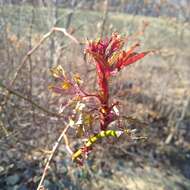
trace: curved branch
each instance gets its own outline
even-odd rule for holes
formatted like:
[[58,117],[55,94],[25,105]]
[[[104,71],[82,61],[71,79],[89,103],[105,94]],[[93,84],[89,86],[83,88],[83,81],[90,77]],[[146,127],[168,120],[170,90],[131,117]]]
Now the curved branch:
[[[12,87],[15,83],[18,77],[18,75],[21,71],[23,67],[34,52],[36,52],[39,47],[55,32],[60,32],[62,33],[74,42],[74,43],[79,44],[80,44],[78,40],[73,36],[67,32],[65,28],[63,28],[53,27],[49,32],[45,34],[39,42],[32,48],[27,53],[22,60],[21,63],[18,67],[14,74],[14,76],[11,82],[10,83],[10,87]],[[8,93],[6,98],[5,103],[6,104],[9,99],[9,97],[10,93]]]

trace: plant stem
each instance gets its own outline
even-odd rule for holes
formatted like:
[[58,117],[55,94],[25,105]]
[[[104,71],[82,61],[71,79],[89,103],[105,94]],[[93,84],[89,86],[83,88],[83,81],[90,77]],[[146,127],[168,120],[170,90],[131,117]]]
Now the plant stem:
[[51,161],[54,155],[60,144],[62,139],[64,138],[65,140],[65,142],[67,149],[72,156],[73,153],[69,147],[68,140],[66,134],[66,133],[70,126],[68,126],[70,125],[66,126],[64,130],[63,130],[61,134],[57,140],[57,141],[53,147],[52,152],[51,150],[51,154],[48,159],[43,172],[41,179],[38,185],[37,190],[39,190],[43,189],[43,183],[49,167]]

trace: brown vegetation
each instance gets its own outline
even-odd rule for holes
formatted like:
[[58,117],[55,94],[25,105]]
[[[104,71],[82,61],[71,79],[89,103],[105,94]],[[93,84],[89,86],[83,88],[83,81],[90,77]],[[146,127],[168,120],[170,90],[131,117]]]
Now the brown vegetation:
[[[189,89],[190,85],[189,74],[189,49],[190,27],[188,22],[181,22],[175,19],[167,18],[155,18],[106,12],[102,13],[86,11],[78,11],[79,6],[74,6],[69,9],[56,8],[55,6],[35,7],[26,5],[18,6],[4,5],[0,7],[0,25],[2,29],[0,33],[0,136],[0,186],[5,189],[25,187],[29,189],[35,189],[40,180],[47,159],[50,155],[54,144],[65,127],[65,117],[67,113],[59,115],[58,105],[63,100],[52,96],[48,90],[48,86],[51,80],[49,70],[53,66],[60,64],[68,71],[77,71],[89,85],[92,90],[96,87],[93,73],[94,67],[87,68],[83,51],[85,38],[94,38],[100,35],[104,36],[115,31],[131,34],[135,31],[142,31],[144,19],[149,23],[143,35],[133,40],[140,40],[146,49],[155,49],[158,54],[122,72],[118,80],[112,81],[112,95],[124,105],[123,114],[129,117],[125,124],[131,128],[137,128],[138,133],[143,136],[148,136],[148,140],[144,142],[138,140],[130,142],[122,139],[110,145],[103,142],[95,148],[96,154],[92,155],[83,168],[79,168],[70,161],[65,144],[61,141],[59,149],[52,160],[51,166],[44,185],[50,189],[62,189],[66,188],[81,189],[111,189],[150,189],[160,183],[160,189],[188,189],[190,176],[189,169],[189,155],[190,151],[189,140],[190,133],[189,129],[190,117]],[[69,128],[70,139],[70,146],[74,148],[81,142]],[[63,31],[50,35],[49,31],[56,27],[66,29]],[[78,44],[72,43],[68,35],[77,39]],[[150,188],[147,181],[151,181]],[[160,180],[154,182],[155,178]]]

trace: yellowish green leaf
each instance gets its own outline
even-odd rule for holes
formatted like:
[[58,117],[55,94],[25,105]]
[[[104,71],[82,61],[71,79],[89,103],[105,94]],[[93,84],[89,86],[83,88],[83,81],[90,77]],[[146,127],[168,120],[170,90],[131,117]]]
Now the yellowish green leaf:
[[65,90],[69,90],[67,89],[71,88],[71,86],[70,82],[66,81],[65,80],[62,84],[62,88]]
[[51,69],[50,70],[51,73],[53,77],[58,78],[62,76],[66,77],[65,76],[65,72],[62,66],[61,65],[57,65],[59,66],[56,66]]
[[112,53],[114,54],[109,58],[108,63],[110,66],[114,64],[117,60],[120,54],[120,52],[114,52],[116,53]]
[[72,128],[75,124],[75,121],[71,118],[69,118],[69,124]]
[[75,74],[73,78],[76,83],[79,84],[83,83],[83,82],[80,77],[79,74]]

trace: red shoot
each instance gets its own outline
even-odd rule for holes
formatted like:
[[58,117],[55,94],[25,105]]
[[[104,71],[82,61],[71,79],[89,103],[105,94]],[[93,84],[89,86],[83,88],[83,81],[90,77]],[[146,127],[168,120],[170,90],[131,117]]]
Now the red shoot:
[[[124,46],[126,39],[122,37],[116,33],[113,33],[109,39],[108,37],[94,41],[89,41],[85,49],[85,53],[91,56],[93,59],[96,67],[98,88],[98,92],[93,93],[93,94],[85,92],[82,87],[82,82],[79,76],[75,75],[68,77],[65,72],[61,66],[56,67],[51,70],[53,75],[56,79],[57,83],[49,87],[56,93],[66,95],[70,95],[74,97],[75,102],[77,102],[76,106],[72,113],[72,117],[73,118],[69,117],[69,122],[71,126],[79,126],[75,129],[82,137],[89,128],[93,130],[93,122],[98,119],[99,124],[100,128],[98,134],[97,131],[95,136],[93,132],[91,134],[88,133],[91,137],[88,138],[86,144],[81,148],[73,154],[72,158],[79,161],[82,154],[87,156],[92,149],[93,142],[94,144],[98,139],[109,136],[118,137],[118,131],[120,135],[123,132],[121,131],[108,130],[109,125],[114,121],[118,120],[118,123],[120,123],[120,117],[118,107],[118,102],[110,102],[109,87],[109,82],[110,78],[114,76],[122,69],[126,66],[132,64],[146,56],[150,51],[137,53],[136,49],[141,45],[136,44],[130,48],[126,51],[122,50]],[[93,109],[86,106],[89,102],[87,99],[93,99],[97,101],[93,106]]]

